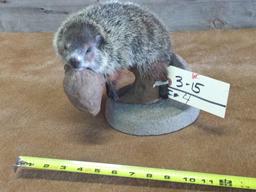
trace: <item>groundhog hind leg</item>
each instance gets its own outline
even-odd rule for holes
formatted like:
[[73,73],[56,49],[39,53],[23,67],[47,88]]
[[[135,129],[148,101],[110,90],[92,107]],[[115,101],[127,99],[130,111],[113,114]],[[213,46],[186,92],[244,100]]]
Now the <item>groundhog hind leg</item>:
[[157,91],[154,87],[153,89],[154,80],[151,78],[146,78],[145,73],[141,70],[137,68],[139,66],[137,66],[130,68],[130,70],[134,75],[135,77],[135,80],[131,87],[130,88],[120,99],[125,102],[128,103],[150,103],[155,101],[159,99],[158,89]]
[[[151,65],[150,69],[146,75],[149,77],[147,78],[151,78],[155,81],[168,81],[168,72],[167,68],[168,64],[165,64],[168,62],[158,62]],[[167,99],[168,97],[168,84],[164,85],[162,85],[158,87],[159,95],[159,97],[163,99]]]
[[159,88],[159,97],[160,97],[164,99],[168,99],[168,92],[169,94],[168,88],[168,84],[164,85],[160,85]]
[[[158,87],[159,91],[159,97],[163,99],[168,99],[168,92],[169,94],[168,86],[170,85],[166,84],[165,85],[161,85]],[[159,78],[155,80],[158,81],[168,81],[168,72],[167,67],[165,64],[162,68],[162,71],[160,75],[159,73]]]

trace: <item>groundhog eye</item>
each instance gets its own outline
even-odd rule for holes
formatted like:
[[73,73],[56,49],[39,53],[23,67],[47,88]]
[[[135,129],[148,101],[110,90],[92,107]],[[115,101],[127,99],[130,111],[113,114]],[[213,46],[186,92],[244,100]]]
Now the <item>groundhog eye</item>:
[[92,48],[90,47],[86,50],[86,54],[91,52]]

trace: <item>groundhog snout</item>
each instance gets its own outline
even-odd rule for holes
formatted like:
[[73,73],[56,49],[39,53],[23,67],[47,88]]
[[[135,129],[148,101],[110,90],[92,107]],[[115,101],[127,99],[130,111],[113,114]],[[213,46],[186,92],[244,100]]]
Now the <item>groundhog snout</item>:
[[74,57],[71,57],[68,62],[68,64],[72,66],[72,67],[76,69],[81,67],[81,61]]

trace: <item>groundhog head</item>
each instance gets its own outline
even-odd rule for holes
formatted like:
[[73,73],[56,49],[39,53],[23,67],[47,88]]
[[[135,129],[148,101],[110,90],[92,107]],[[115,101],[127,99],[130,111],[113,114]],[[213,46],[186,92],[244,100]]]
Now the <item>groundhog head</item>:
[[90,23],[74,21],[70,21],[62,25],[56,33],[54,40],[54,45],[57,53],[64,61],[64,65],[69,65],[73,68],[77,70],[90,69],[96,72],[101,73],[103,72],[102,63],[102,55],[101,48],[104,42],[103,36],[94,24]]

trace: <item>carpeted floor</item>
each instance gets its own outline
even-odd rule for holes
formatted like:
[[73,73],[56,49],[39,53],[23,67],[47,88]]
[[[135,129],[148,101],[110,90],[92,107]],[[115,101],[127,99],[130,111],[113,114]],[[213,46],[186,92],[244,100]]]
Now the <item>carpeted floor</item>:
[[55,56],[52,46],[52,33],[0,33],[0,166],[0,192],[29,191],[68,191],[72,192],[113,191],[117,192],[168,191],[229,191],[231,190],[209,187],[177,184],[85,175],[34,171],[20,171],[15,174],[12,167],[17,156],[25,155],[114,163],[206,172],[256,177],[256,44],[256,29],[244,30],[174,33],[172,37],[174,50],[190,63],[193,71],[231,83],[231,89],[226,117],[222,119],[206,113],[202,112],[196,123],[178,132],[156,137],[139,137],[126,135],[112,129],[106,122],[102,113],[96,118],[75,109],[69,102],[64,93],[62,85],[63,75],[63,67],[60,61]]

